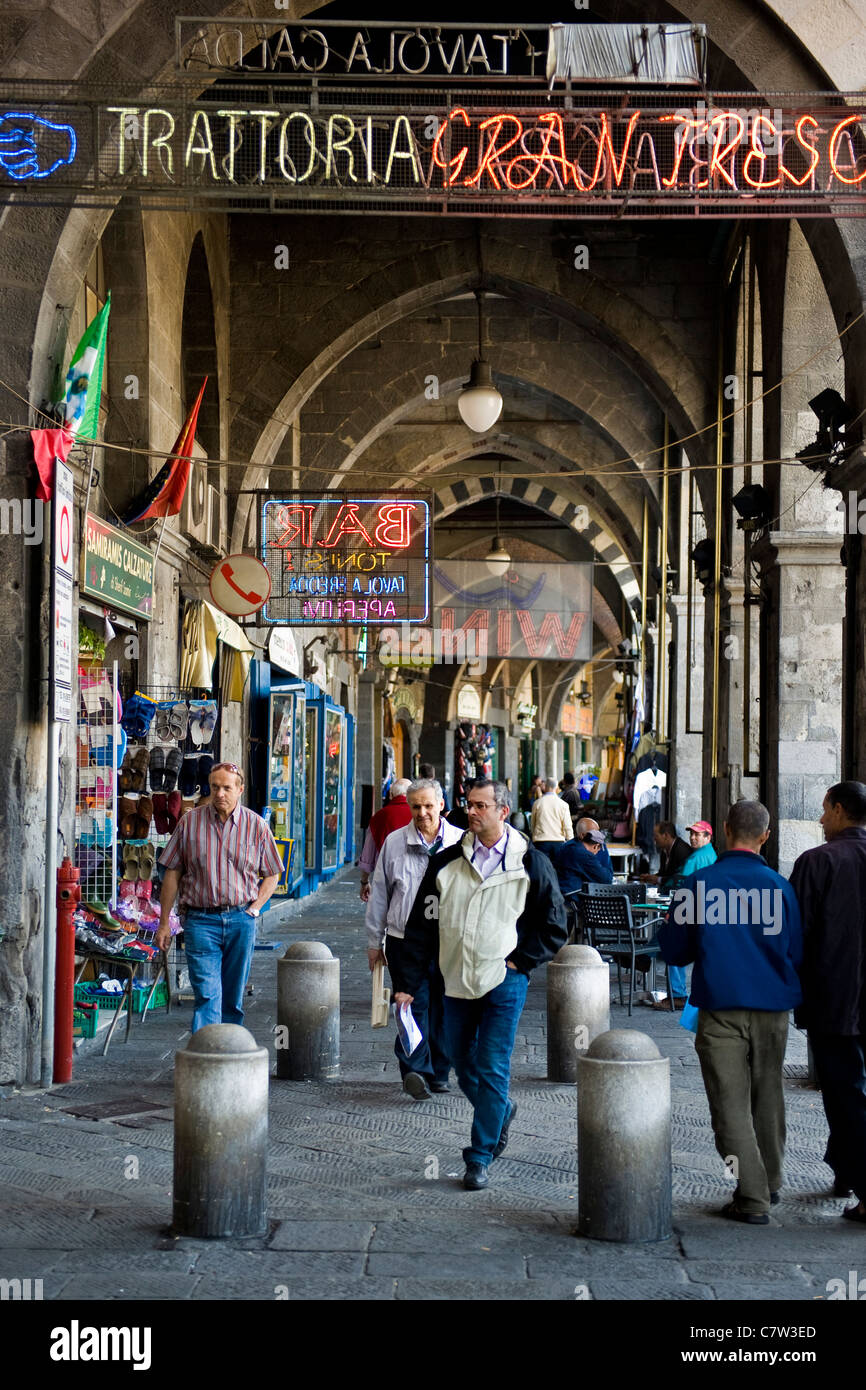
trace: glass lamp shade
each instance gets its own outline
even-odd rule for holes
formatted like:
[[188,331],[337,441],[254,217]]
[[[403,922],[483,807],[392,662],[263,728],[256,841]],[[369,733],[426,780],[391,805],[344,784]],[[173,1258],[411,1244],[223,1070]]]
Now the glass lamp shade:
[[505,574],[511,563],[511,557],[506,548],[502,537],[497,535],[494,539],[491,549],[484,562],[490,572],[495,575]]
[[474,432],[482,433],[491,428],[499,418],[503,405],[502,397],[494,385],[489,364],[482,359],[476,359],[472,365],[469,383],[458,398],[458,409],[463,422]]

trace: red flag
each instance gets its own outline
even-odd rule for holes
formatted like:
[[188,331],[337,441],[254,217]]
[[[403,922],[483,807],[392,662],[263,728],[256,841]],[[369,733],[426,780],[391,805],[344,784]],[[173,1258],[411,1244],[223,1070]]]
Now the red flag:
[[34,450],[34,459],[38,475],[36,490],[36,500],[50,502],[53,496],[54,474],[54,464],[57,457],[65,464],[74,441],[74,436],[70,430],[65,428],[49,428],[30,431]]
[[190,473],[192,452],[198,415],[208,378],[205,377],[197,397],[171,452],[171,456],[141,496],[132,504],[123,520],[126,525],[145,519],[177,515],[181,510],[183,500]]

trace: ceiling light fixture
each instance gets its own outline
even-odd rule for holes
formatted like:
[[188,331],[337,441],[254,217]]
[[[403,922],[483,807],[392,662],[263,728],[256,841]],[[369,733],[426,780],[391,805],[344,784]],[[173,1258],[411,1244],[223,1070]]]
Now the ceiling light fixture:
[[493,382],[490,364],[484,359],[483,348],[482,293],[479,288],[475,292],[478,311],[478,356],[472,363],[469,382],[458,398],[458,410],[462,420],[473,432],[484,433],[494,425],[502,412],[503,404],[502,397]]
[[[500,533],[500,498],[499,491],[497,491],[495,504],[496,508],[496,529],[491,548],[484,561],[489,571],[495,575],[505,575],[511,563],[511,556]],[[499,473],[499,487],[501,490],[501,470],[502,462],[500,458]]]

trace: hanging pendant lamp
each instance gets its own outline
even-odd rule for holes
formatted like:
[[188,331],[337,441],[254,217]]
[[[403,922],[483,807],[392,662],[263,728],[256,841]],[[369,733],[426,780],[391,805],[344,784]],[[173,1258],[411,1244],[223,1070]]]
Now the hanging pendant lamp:
[[497,422],[503,407],[503,399],[493,383],[491,367],[483,355],[482,294],[480,289],[475,292],[478,309],[478,357],[472,363],[469,382],[458,398],[458,410],[463,421],[473,432],[484,433]]

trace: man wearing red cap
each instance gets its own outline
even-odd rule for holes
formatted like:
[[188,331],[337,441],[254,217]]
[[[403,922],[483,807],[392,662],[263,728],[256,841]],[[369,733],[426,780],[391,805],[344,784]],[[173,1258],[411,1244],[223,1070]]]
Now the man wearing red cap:
[[[700,820],[687,827],[692,851],[682,866],[677,881],[678,886],[687,877],[715,863],[718,858],[711,842],[713,831],[712,826],[708,821]],[[670,987],[673,998],[664,1000],[654,1005],[657,1010],[666,1011],[683,1007],[688,995],[686,968],[681,966],[669,966]]]

